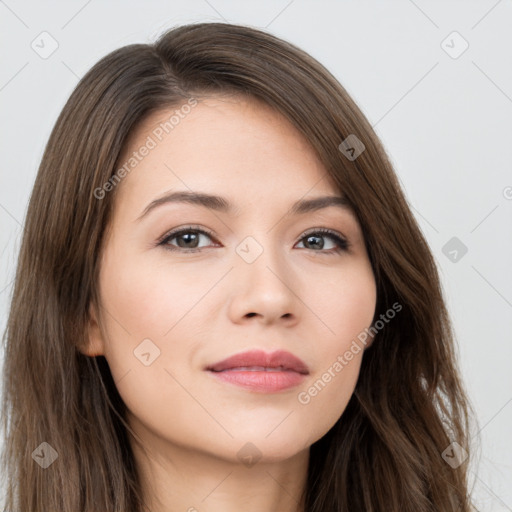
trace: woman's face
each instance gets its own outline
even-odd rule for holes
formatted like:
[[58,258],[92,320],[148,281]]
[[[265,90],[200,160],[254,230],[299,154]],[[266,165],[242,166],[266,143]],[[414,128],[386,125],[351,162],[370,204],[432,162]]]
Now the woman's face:
[[[313,150],[291,124],[267,106],[250,99],[211,97],[191,106],[155,113],[132,135],[119,164],[129,170],[117,186],[114,213],[100,266],[101,311],[93,312],[87,354],[105,354],[120,395],[127,405],[129,425],[151,446],[184,448],[233,461],[280,460],[300,453],[325,434],[341,416],[354,390],[364,350],[353,351],[350,360],[344,357],[359,334],[371,325],[376,305],[376,285],[360,227],[354,214],[341,203],[314,208],[313,198],[340,196]],[[262,351],[268,358],[242,358],[220,366],[215,364],[248,351]],[[271,357],[275,351],[285,351],[301,361],[303,366],[287,357]],[[98,329],[95,320],[101,318],[103,330]],[[335,234],[318,233],[322,229],[332,230]],[[205,200],[205,195],[223,198]]]

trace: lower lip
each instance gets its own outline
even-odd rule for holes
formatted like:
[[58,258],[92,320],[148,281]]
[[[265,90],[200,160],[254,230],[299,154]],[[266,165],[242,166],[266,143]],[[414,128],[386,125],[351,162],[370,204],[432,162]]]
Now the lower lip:
[[275,392],[291,388],[297,386],[302,383],[306,375],[293,371],[269,371],[225,370],[218,372],[210,371],[209,373],[221,380],[251,390],[261,392]]

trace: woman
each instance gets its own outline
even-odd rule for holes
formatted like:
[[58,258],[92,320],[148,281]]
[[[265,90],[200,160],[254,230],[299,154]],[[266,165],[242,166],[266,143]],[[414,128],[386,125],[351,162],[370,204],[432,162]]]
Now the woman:
[[367,120],[345,90],[325,68],[299,48],[257,29],[231,24],[203,23],[173,28],[152,45],[133,44],[108,54],[84,76],[67,102],[50,137],[31,196],[6,335],[3,409],[7,442],[3,460],[9,476],[5,508],[10,511],[278,511],[282,512],[359,511],[471,511],[467,485],[470,406],[457,369],[452,330],[433,257],[409,208],[386,153]]

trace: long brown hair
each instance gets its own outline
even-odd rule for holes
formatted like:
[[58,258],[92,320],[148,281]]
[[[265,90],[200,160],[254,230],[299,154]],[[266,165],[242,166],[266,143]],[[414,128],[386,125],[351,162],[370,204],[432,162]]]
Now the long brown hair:
[[[307,485],[304,494],[305,512],[471,511],[467,479],[469,458],[458,464],[448,464],[443,454],[454,441],[468,453],[471,408],[457,368],[454,337],[433,256],[412,214],[384,148],[366,118],[342,86],[320,63],[294,45],[252,27],[221,23],[200,23],[172,28],[152,44],[131,44],[106,55],[82,78],[62,110],[46,146],[29,203],[5,338],[3,416],[6,439],[2,466],[8,471],[5,511],[140,512],[144,509],[138,471],[129,444],[130,427],[125,423],[125,409],[103,356],[87,357],[77,349],[85,345],[90,306],[102,307],[97,287],[100,256],[117,189],[99,193],[118,171],[119,157],[131,133],[151,112],[182,105],[192,98],[219,93],[242,94],[258,98],[284,115],[305,136],[358,217],[377,283],[376,320],[397,301],[403,308],[365,351],[355,392],[337,424],[311,448]],[[354,159],[340,145],[351,134],[364,143],[364,151]],[[59,457],[44,470],[36,458]]]

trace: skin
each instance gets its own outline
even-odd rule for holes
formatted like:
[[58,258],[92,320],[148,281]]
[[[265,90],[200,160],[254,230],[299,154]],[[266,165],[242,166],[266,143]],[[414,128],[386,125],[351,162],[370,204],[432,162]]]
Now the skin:
[[[310,446],[327,432],[341,416],[355,388],[364,351],[360,352],[306,404],[300,403],[297,395],[314,384],[372,321],[376,304],[376,285],[360,225],[353,211],[334,206],[300,215],[289,215],[290,205],[300,199],[339,194],[310,145],[284,117],[254,99],[214,96],[201,100],[117,186],[114,212],[100,264],[100,311],[92,307],[86,355],[105,355],[116,385],[128,409],[127,421],[145,449],[132,439],[132,447],[141,472],[146,503],[151,511],[225,512],[238,511],[298,512],[304,510],[299,498],[305,484]],[[287,350],[303,360],[311,371],[301,386],[273,393],[262,393],[219,381],[203,367],[249,349]],[[148,204],[168,191],[199,191],[223,196],[237,207],[233,215],[186,203],[164,203],[137,220]],[[122,163],[143,144],[154,129],[172,115],[172,109],[152,114],[132,135],[121,158]],[[168,242],[176,251],[157,245],[157,240],[173,229],[191,225],[212,231],[213,237],[201,235],[195,245],[182,235]],[[331,228],[350,241],[349,249],[335,253],[336,241],[328,235],[320,235],[323,249],[303,235],[315,228]],[[249,264],[235,250],[248,235],[258,242],[263,252]],[[147,367],[133,353],[144,339],[150,339],[161,354]],[[245,449],[258,460],[253,466],[241,460],[239,452],[248,442],[253,444]]]

